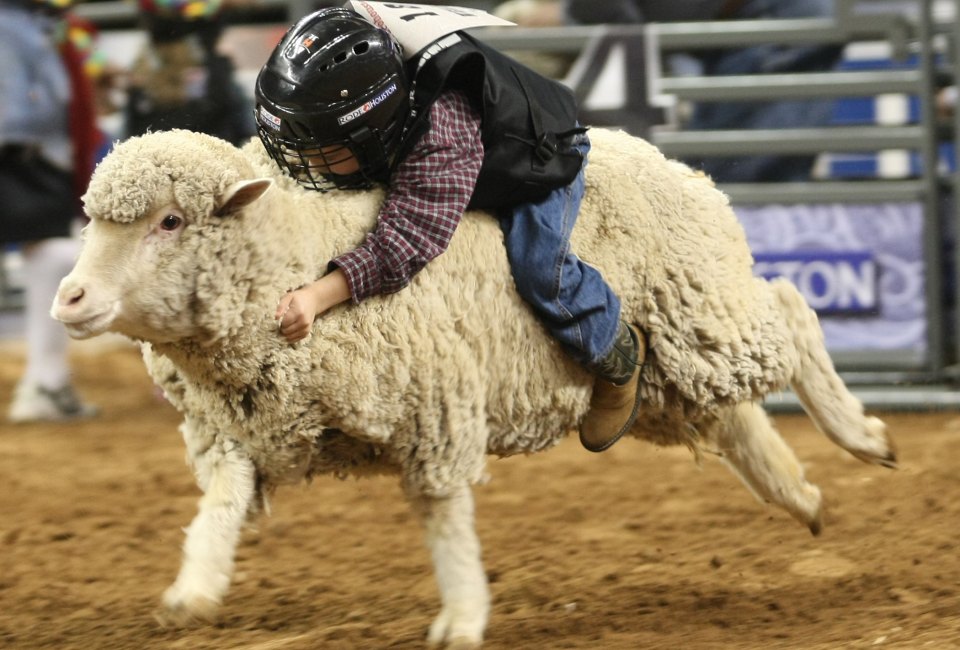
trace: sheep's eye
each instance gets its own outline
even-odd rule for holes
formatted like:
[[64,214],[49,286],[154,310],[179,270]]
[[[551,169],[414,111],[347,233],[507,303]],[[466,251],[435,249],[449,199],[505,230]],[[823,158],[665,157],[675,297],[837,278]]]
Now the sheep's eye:
[[163,230],[170,231],[176,230],[182,222],[182,218],[178,216],[170,214],[164,217],[160,224],[160,226]]

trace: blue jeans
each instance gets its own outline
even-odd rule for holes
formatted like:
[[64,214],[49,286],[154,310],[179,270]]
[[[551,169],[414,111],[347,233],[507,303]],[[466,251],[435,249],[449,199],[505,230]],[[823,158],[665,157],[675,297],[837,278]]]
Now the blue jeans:
[[[572,357],[587,368],[594,367],[611,349],[619,325],[620,301],[604,281],[599,271],[583,262],[571,252],[569,240],[578,214],[584,191],[584,172],[582,168],[574,182],[553,191],[540,202],[519,205],[499,217],[508,256],[518,292],[530,305],[554,338],[562,343]],[[579,137],[574,146],[584,155],[584,167],[590,147],[589,139],[584,135]]]

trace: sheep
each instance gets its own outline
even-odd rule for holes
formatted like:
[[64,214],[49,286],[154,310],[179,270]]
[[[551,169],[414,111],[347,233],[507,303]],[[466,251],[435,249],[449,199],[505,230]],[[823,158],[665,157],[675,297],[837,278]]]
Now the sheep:
[[[148,372],[180,412],[187,456],[202,494],[197,515],[187,529],[180,572],[163,597],[159,618],[168,625],[213,619],[230,583],[235,550],[244,523],[264,511],[275,488],[327,473],[339,477],[394,473],[423,524],[438,583],[441,609],[426,634],[429,644],[479,648],[487,625],[491,601],[474,526],[472,486],[485,479],[485,459],[550,449],[577,428],[588,407],[593,379],[552,340],[515,292],[498,227],[489,214],[467,213],[447,252],[429,265],[401,292],[335,308],[316,321],[309,338],[291,346],[279,334],[272,314],[282,293],[320,276],[333,257],[357,245],[374,225],[382,191],[307,192],[281,173],[255,138],[241,149],[209,136],[184,131],[155,132],[120,143],[98,166],[83,201],[90,221],[76,266],[61,285],[51,313],[78,339],[114,330],[140,342]],[[821,495],[762,409],[763,397],[790,385],[820,431],[864,462],[895,467],[895,451],[882,420],[868,416],[832,366],[816,316],[792,284],[753,277],[751,251],[726,197],[710,180],[627,133],[596,128],[586,193],[572,243],[579,255],[600,268],[623,302],[623,318],[639,325],[650,339],[641,378],[642,411],[630,435],[661,445],[687,445],[698,458],[705,450],[720,457],[760,500],[777,504],[817,535],[821,526]]]

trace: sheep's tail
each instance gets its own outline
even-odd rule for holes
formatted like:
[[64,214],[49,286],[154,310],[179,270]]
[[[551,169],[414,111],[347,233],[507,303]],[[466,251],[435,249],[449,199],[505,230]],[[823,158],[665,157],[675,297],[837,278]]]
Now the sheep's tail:
[[865,415],[863,404],[852,394],[836,371],[825,345],[822,330],[815,312],[809,307],[800,293],[791,283],[783,279],[776,279],[771,284],[783,311],[786,327],[794,333],[795,351],[791,384],[803,407],[818,429],[832,441],[863,461],[888,467],[896,467],[896,450],[887,433],[885,422],[877,418]]

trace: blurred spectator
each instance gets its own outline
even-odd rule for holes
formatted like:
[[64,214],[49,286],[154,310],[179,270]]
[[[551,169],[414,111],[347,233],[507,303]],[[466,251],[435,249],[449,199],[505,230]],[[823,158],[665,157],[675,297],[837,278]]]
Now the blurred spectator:
[[[834,0],[693,0],[685,2],[662,2],[658,0],[608,0],[604,2],[589,0],[512,0],[497,7],[496,14],[522,25],[625,23],[816,17],[834,16]],[[685,128],[693,130],[740,129],[770,129],[827,126],[832,118],[833,101],[816,99],[763,102],[700,102],[695,104]],[[842,45],[817,45],[806,46],[763,45],[692,52],[704,75],[734,75],[826,71],[834,68],[842,55]],[[815,159],[813,155],[714,157],[686,160],[692,165],[703,170],[719,182],[797,181],[809,180]]]
[[[522,26],[534,27],[557,26],[568,24],[622,24],[708,20],[733,17],[745,5],[751,0],[686,0],[675,2],[666,2],[659,0],[606,0],[599,2],[592,0],[509,0],[498,5],[493,13]],[[777,4],[776,0],[762,0],[759,4]]]
[[[85,54],[69,37],[71,28],[82,29],[80,20],[65,13],[71,0],[0,0],[0,160],[6,184],[8,207],[0,213],[0,244],[20,243],[24,262],[25,300],[26,369],[16,389],[8,414],[10,421],[62,420],[90,416],[98,409],[80,401],[72,386],[67,355],[68,337],[63,327],[48,315],[61,278],[69,272],[79,250],[79,241],[69,235],[80,212],[79,198],[88,183],[101,134],[96,127],[92,86],[84,71]],[[30,202],[30,194],[37,195],[32,179],[42,175],[55,197],[44,193],[37,205],[54,206],[39,219],[17,220],[18,207]],[[23,170],[29,170],[28,182],[24,182]]]
[[220,0],[139,0],[142,23],[148,35],[148,42],[131,67],[125,118],[125,136],[135,136],[146,132],[180,128],[207,133],[239,145],[245,143],[255,132],[252,104],[236,82],[233,62],[216,50],[222,30]]
[[98,47],[98,32],[93,23],[69,13],[65,15],[67,32],[66,38],[82,64],[83,71],[91,83],[93,95],[93,108],[98,124],[95,134],[98,145],[95,149],[93,156],[94,163],[98,162],[108,151],[112,145],[112,135],[103,129],[99,118],[117,114],[121,108],[121,102],[117,101],[122,91],[122,80],[126,73],[123,69],[109,62],[103,51]]
[[952,117],[956,109],[958,94],[958,87],[955,85],[950,85],[940,90],[937,94],[935,101],[935,106],[937,114],[940,118],[945,119]]

